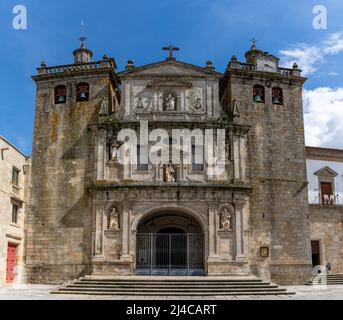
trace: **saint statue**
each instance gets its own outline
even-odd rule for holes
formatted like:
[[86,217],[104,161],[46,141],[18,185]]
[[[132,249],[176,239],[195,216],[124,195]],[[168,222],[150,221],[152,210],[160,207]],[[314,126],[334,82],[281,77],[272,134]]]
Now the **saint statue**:
[[202,105],[201,98],[199,98],[196,100],[195,109],[196,110],[202,110]]
[[102,101],[100,110],[99,114],[103,116],[109,115],[108,114],[109,112],[108,99],[104,98]]
[[176,100],[170,93],[166,99],[166,111],[175,111],[176,104]]
[[143,110],[144,108],[143,98],[141,97],[140,96],[138,103],[137,109],[139,110]]
[[232,218],[231,214],[227,208],[225,208],[222,213],[221,220],[221,229],[227,231],[232,230]]
[[118,143],[116,143],[112,145],[111,150],[111,161],[118,161],[119,151],[118,147],[119,149],[119,147]]
[[232,114],[235,119],[236,117],[239,118],[240,116],[240,114],[238,106],[238,102],[236,98],[234,97],[233,97],[231,109],[232,109]]
[[119,230],[119,213],[118,213],[116,208],[113,208],[109,215],[109,219],[108,228],[111,230]]
[[172,166],[172,165],[169,164],[166,169],[166,182],[176,182],[176,178],[175,174],[176,174],[175,170]]

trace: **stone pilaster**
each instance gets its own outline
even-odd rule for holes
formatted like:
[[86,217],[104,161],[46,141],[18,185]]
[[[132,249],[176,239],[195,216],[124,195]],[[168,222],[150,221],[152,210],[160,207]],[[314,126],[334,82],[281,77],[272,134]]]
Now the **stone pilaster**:
[[103,181],[105,180],[106,150],[106,131],[104,130],[100,130],[97,136],[96,149],[97,154],[96,179],[98,181]]
[[95,208],[95,229],[93,232],[93,261],[102,261],[105,259],[104,252],[104,238],[105,208],[102,206],[100,206]]
[[131,208],[130,204],[125,203],[123,206],[123,217],[122,222],[123,220],[122,231],[122,255],[120,259],[122,261],[128,261],[133,262],[133,258],[130,254],[130,244],[131,236],[130,223],[131,217],[130,219],[131,213]]
[[209,261],[217,257],[217,250],[216,246],[217,234],[217,214],[218,204],[214,203],[209,203],[209,215],[208,219],[209,223],[209,232],[208,236],[209,246]]
[[247,259],[245,249],[246,243],[245,245],[244,224],[245,224],[244,219],[243,208],[245,204],[245,202],[244,201],[240,201],[235,203],[235,230],[236,236],[235,234],[236,242],[236,251],[235,260],[238,261],[246,261]]

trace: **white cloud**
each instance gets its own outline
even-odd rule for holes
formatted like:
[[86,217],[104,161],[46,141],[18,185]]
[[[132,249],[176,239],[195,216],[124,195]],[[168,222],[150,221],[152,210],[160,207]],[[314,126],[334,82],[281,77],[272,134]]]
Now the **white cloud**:
[[323,43],[324,47],[323,50],[324,54],[337,54],[343,50],[343,38],[341,33],[332,33]]
[[322,87],[311,90],[304,90],[305,129],[306,141],[306,145],[311,146],[334,148],[343,149],[343,87],[336,88]]
[[281,55],[281,64],[291,67],[295,61],[303,71],[304,76],[314,73],[325,61],[325,57],[329,55],[334,55],[340,53],[343,49],[343,33],[332,33],[325,39],[318,44],[314,45],[306,44],[302,43],[294,45],[287,49],[281,50],[279,51]]

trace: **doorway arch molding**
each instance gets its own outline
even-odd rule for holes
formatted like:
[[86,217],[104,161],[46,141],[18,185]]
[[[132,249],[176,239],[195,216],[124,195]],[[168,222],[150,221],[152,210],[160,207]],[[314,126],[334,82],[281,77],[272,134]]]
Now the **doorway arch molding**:
[[145,208],[140,208],[143,210],[140,212],[132,212],[131,230],[133,234],[137,233],[137,230],[140,224],[150,216],[161,214],[162,216],[164,212],[172,212],[177,213],[181,215],[183,214],[187,216],[187,215],[191,217],[198,222],[202,229],[203,234],[205,235],[208,233],[208,229],[207,208],[204,210],[199,210],[191,208],[184,206],[169,204],[165,205],[158,204]]
[[201,227],[204,241],[204,252],[203,250],[204,257],[205,269],[205,273],[207,273],[207,263],[206,263],[208,256],[208,230],[209,232],[208,223],[208,207],[206,206],[202,209],[196,208],[198,207],[193,208],[183,205],[169,203],[165,204],[158,203],[148,207],[143,206],[145,205],[131,207],[131,221],[130,250],[130,254],[134,259],[134,270],[136,267],[136,262],[134,257],[136,257],[137,241],[137,232],[141,223],[143,223],[150,217],[161,215],[161,216],[169,214],[168,212],[191,218],[196,221],[199,225]]

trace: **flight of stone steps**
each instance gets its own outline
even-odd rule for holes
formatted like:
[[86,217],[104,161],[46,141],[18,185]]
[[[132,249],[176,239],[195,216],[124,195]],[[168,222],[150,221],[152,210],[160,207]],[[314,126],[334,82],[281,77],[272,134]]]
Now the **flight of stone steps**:
[[295,293],[289,292],[285,289],[278,286],[261,280],[255,277],[210,277],[176,278],[156,277],[152,278],[144,277],[103,277],[87,276],[65,285],[56,290],[52,294],[94,295],[105,296],[187,296],[238,296],[247,295],[251,296],[270,295],[292,295]]
[[313,285],[311,286],[318,285],[343,285],[343,274],[320,274],[312,279],[311,281],[306,284],[309,285]]

